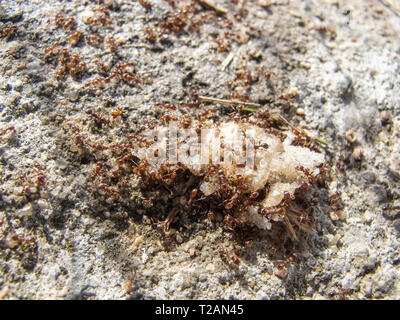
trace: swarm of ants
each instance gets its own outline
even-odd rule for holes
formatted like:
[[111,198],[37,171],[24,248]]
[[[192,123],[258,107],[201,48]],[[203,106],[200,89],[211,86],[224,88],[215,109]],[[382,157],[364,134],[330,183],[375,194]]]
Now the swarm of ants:
[[[298,186],[294,192],[285,192],[280,203],[270,207],[260,205],[274,189],[268,182],[257,190],[250,190],[245,176],[232,175],[221,165],[212,165],[198,175],[183,163],[163,163],[155,168],[144,158],[138,156],[138,149],[150,147],[154,142],[146,140],[143,135],[136,133],[122,136],[117,142],[110,139],[110,132],[117,121],[125,116],[120,107],[107,114],[89,110],[83,115],[66,121],[64,127],[72,138],[68,140],[69,147],[81,160],[91,164],[91,171],[88,180],[96,198],[111,206],[120,205],[139,214],[145,213],[152,218],[154,227],[168,243],[173,242],[170,230],[179,225],[183,219],[197,219],[204,216],[213,221],[220,221],[215,217],[222,217],[222,223],[225,233],[233,240],[245,246],[249,245],[261,232],[254,221],[245,217],[250,207],[258,209],[252,214],[261,219],[267,219],[275,232],[273,242],[277,244],[281,242],[276,233],[293,241],[298,239],[300,234],[311,232],[313,221],[311,210],[312,205],[307,194],[308,189],[315,184],[323,185],[328,169],[323,162],[315,168],[318,174],[300,164],[295,167],[299,177]],[[222,26],[220,35],[209,35],[221,51],[227,51],[230,42],[245,43],[256,30],[249,27],[244,34],[235,32],[232,21],[212,10],[207,11],[196,1],[191,1],[186,6],[174,1],[166,1],[174,10],[168,13],[165,19],[153,21],[144,27],[148,42],[156,42],[169,34],[198,33],[203,24],[212,23]],[[103,39],[98,33],[84,34],[76,28],[75,20],[61,15],[56,15],[56,27],[69,33],[67,39],[72,46],[81,41],[100,49],[108,48],[115,58],[113,66],[107,66],[100,60],[93,61],[98,67],[100,76],[88,81],[85,87],[103,87],[111,81],[131,85],[139,84],[140,79],[135,70],[135,63],[119,61],[117,49],[121,43],[111,37]],[[154,108],[158,110],[159,120],[141,124],[149,128],[165,125],[174,120],[183,129],[206,126],[209,120],[217,119],[215,108],[202,108],[201,102],[195,98],[190,102],[173,105],[168,103],[157,103]],[[291,145],[316,153],[320,152],[318,145],[301,131],[291,128],[282,128],[282,124],[268,114],[261,112],[250,116],[242,109],[230,118],[238,125],[250,125],[263,129],[265,133],[283,142],[289,132],[294,137]],[[47,57],[54,57],[58,66],[57,79],[62,79],[69,74],[75,78],[85,72],[86,66],[84,60],[56,42],[45,53]],[[250,72],[245,70],[237,73],[227,88],[234,92],[227,98],[249,100],[248,89],[254,80]],[[100,7],[95,10],[93,17],[84,22],[94,28],[105,28],[111,23],[109,9]],[[212,180],[217,187],[217,191],[206,195],[201,188],[203,181]],[[221,259],[236,266],[240,262],[235,255],[220,251]],[[149,1],[138,1],[147,11],[152,11],[152,6]],[[180,109],[197,109],[191,113],[180,113]],[[246,89],[244,93],[235,91],[237,87]],[[267,81],[271,75],[262,70]],[[267,144],[260,144],[257,148],[268,148]],[[280,100],[288,99],[281,95]],[[215,121],[220,124],[222,120]]]
[[[318,174],[314,174],[307,168],[299,166],[295,169],[303,179],[294,193],[285,192],[282,201],[274,207],[264,207],[260,205],[266,198],[271,190],[269,183],[257,190],[250,190],[245,176],[237,175],[230,175],[224,167],[218,164],[210,166],[200,174],[195,174],[190,167],[182,163],[163,163],[154,168],[146,159],[139,156],[138,150],[150,147],[155,142],[147,140],[141,133],[129,135],[117,142],[110,142],[93,135],[93,126],[100,135],[103,130],[110,130],[115,120],[124,116],[123,109],[116,109],[107,114],[97,113],[91,110],[86,112],[86,117],[82,123],[82,118],[67,121],[64,126],[73,137],[70,141],[70,149],[82,157],[91,158],[94,162],[89,180],[97,199],[102,199],[111,205],[120,204],[139,214],[147,214],[151,219],[155,228],[161,235],[167,247],[175,240],[170,231],[180,225],[182,221],[193,221],[204,218],[215,222],[217,216],[222,218],[221,223],[225,233],[232,240],[244,247],[252,244],[259,235],[267,232],[258,228],[255,222],[245,217],[249,207],[257,208],[257,215],[270,221],[272,225],[271,241],[277,244],[285,237],[294,241],[299,240],[299,234],[312,232],[313,218],[311,212],[312,204],[306,191],[314,184],[323,186],[329,167],[324,163],[318,166]],[[211,108],[200,114],[178,114],[181,106],[199,106],[201,102],[195,102],[178,105],[159,103],[154,106],[159,112],[160,120],[146,123],[146,127],[152,127],[175,120],[180,128],[187,128],[199,125],[206,125],[207,121],[215,117],[215,109]],[[285,140],[286,133],[275,120],[261,113],[249,117],[245,112],[239,111],[234,118],[236,123],[244,123],[254,125],[281,141]],[[319,152],[318,146],[300,132],[294,129],[290,132],[295,136],[291,144],[314,152]],[[221,259],[226,260],[231,266],[241,263],[237,255],[220,251]],[[213,181],[217,187],[217,191],[210,194],[204,194],[201,184],[206,181]],[[259,144],[258,148],[269,148]]]

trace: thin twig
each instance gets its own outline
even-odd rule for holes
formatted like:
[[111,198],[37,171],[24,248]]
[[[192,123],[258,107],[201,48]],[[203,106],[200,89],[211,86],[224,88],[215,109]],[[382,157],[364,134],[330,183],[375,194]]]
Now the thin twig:
[[231,52],[224,60],[221,65],[220,68],[221,71],[224,71],[226,67],[230,64],[233,59],[235,54]]
[[199,96],[198,98],[203,101],[208,102],[212,102],[224,104],[229,105],[240,105],[249,107],[253,107],[258,108],[262,107],[262,105],[254,103],[241,101],[237,100],[230,100],[213,98],[211,97]]
[[[206,102],[211,102],[224,104],[229,105],[241,105],[245,107],[241,110],[252,112],[258,112],[259,110],[249,108],[245,108],[247,107],[261,108],[262,105],[254,103],[235,100],[228,100],[202,96],[198,96],[199,99]],[[311,140],[323,145],[328,146],[330,145],[322,139],[317,137],[313,137],[308,134],[303,130],[294,126],[285,118],[282,115],[269,113],[269,116],[275,121],[279,121],[291,128],[291,129],[296,130]]]
[[208,9],[212,9],[216,11],[217,13],[225,15],[223,14],[225,14],[229,11],[216,5],[211,1],[209,0],[198,0],[196,1],[200,3],[199,4]]
[[260,112],[260,110],[247,107],[242,107],[241,109],[242,111],[255,112]]
[[298,239],[295,231],[291,223],[287,217],[285,216],[282,221],[292,241],[296,241]]
[[381,3],[392,11],[395,15],[400,16],[400,8],[396,6],[391,2],[393,1],[385,0],[380,0]]
[[282,121],[287,125],[294,130],[296,130],[313,141],[317,142],[321,144],[323,144],[327,146],[329,145],[327,142],[322,139],[317,137],[313,137],[308,134],[303,130],[294,126],[286,119],[281,115],[277,115],[281,121]]

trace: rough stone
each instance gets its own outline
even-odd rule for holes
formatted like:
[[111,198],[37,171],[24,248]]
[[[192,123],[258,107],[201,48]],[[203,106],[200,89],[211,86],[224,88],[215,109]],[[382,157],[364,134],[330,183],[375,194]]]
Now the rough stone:
[[[233,22],[231,31],[221,20],[200,25],[199,33],[186,27],[177,34],[171,31],[152,42],[145,29],[174,11],[165,0],[152,0],[153,9],[147,12],[138,1],[103,1],[107,11],[104,17],[96,1],[20,1],[2,0],[0,10],[0,248],[0,284],[7,289],[6,299],[337,299],[342,289],[350,299],[400,299],[399,255],[396,251],[400,246],[398,210],[382,210],[399,204],[400,192],[400,102],[399,51],[400,15],[394,1],[215,1],[228,10],[227,17]],[[66,120],[88,117],[91,110],[107,118],[120,107],[123,115],[112,120],[121,130],[102,128],[101,120],[89,130],[103,142],[117,142],[146,128],[146,123],[160,116],[154,104],[190,102],[194,94],[224,99],[241,95],[250,101],[265,104],[265,109],[279,112],[294,125],[327,142],[320,146],[332,168],[327,190],[316,188],[310,194],[315,222],[311,233],[301,233],[298,241],[287,240],[285,248],[274,247],[267,232],[238,251],[242,253],[240,267],[221,259],[221,248],[231,255],[238,246],[222,229],[223,217],[192,217],[179,226],[179,241],[173,236],[169,248],[154,226],[161,220],[158,207],[146,212],[138,195],[132,193],[132,204],[119,206],[108,205],[99,189],[94,190],[89,180],[93,175],[92,165],[102,161],[88,152],[66,133]],[[130,84],[126,73],[100,83],[118,63],[134,62],[140,83]],[[215,108],[215,119],[231,118],[234,107],[217,104],[205,104],[197,109],[182,106],[183,113],[202,112]],[[277,261],[285,262],[289,271],[285,278],[274,276]],[[341,195],[341,204],[328,204],[337,190]],[[185,244],[190,241],[197,254],[191,257]],[[227,66],[220,66],[231,52],[235,55]],[[245,74],[251,77],[250,86],[239,79]],[[84,32],[78,43],[74,39],[76,31]],[[134,240],[142,236],[139,247],[133,248]],[[132,283],[130,293],[123,288],[126,282]],[[238,36],[225,36],[225,30]],[[350,129],[355,133],[345,138]],[[198,7],[201,13],[211,12]]]

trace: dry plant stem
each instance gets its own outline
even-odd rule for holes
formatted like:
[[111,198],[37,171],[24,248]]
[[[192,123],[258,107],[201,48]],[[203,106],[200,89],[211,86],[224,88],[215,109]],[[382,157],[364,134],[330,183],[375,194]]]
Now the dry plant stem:
[[211,1],[207,0],[198,0],[196,1],[200,3],[199,4],[208,9],[210,9],[214,10],[219,14],[223,14],[223,15],[227,13],[228,12],[227,10],[216,5]]
[[234,57],[234,53],[231,52],[225,59],[222,63],[220,69],[221,71],[225,70],[226,67],[230,64]]
[[279,119],[280,120],[288,126],[294,130],[296,130],[303,134],[305,136],[312,140],[324,145],[328,146],[328,143],[322,139],[317,137],[313,137],[309,135],[303,130],[294,126],[286,119],[281,115],[276,115]]
[[208,102],[212,102],[224,104],[229,105],[241,105],[250,107],[254,107],[258,108],[262,106],[259,104],[247,102],[236,100],[232,100],[220,99],[202,96],[199,96],[198,98],[203,101]]
[[388,0],[380,0],[381,3],[388,8],[395,14],[398,16],[400,16],[400,9],[399,5],[394,5],[392,1]]
[[[258,108],[262,107],[262,105],[255,103],[247,102],[236,100],[231,100],[221,99],[203,96],[199,96],[198,98],[203,101],[208,102],[212,102],[224,104],[229,105],[241,105],[247,107],[251,107]],[[281,115],[277,114],[271,114],[271,117],[278,120],[282,122],[291,128],[300,132],[305,136],[312,140],[324,145],[328,146],[328,143],[322,139],[321,139],[317,137],[312,137],[309,135],[303,130],[294,126],[286,119]],[[258,110],[247,109],[247,111],[255,112]]]
[[295,231],[291,223],[287,217],[284,217],[283,222],[284,225],[292,241],[296,241],[297,240],[297,236]]
[[[295,210],[292,208],[287,212],[288,220],[296,225],[302,230],[307,233],[312,233],[313,231],[312,227],[310,225],[306,224],[299,223],[298,218],[300,215],[301,217],[301,213],[296,210]],[[290,212],[291,211],[293,212]]]

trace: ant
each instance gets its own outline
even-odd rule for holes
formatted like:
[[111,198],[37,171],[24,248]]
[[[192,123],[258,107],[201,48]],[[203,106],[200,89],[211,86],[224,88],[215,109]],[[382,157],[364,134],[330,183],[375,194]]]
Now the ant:
[[[229,254],[228,252],[223,249],[220,249],[218,252],[220,255],[222,261],[230,267],[236,266],[236,267],[240,265],[241,261],[237,256]],[[233,262],[233,266],[232,264]]]

